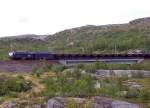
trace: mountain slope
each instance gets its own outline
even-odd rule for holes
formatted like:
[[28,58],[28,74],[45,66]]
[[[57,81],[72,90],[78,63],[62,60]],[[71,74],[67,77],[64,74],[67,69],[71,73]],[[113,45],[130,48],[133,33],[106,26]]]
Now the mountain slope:
[[0,59],[6,59],[7,57],[7,53],[14,50],[17,51],[19,50],[24,51],[51,51],[59,53],[111,53],[117,53],[115,52],[122,53],[126,53],[130,50],[134,50],[137,49],[141,50],[145,52],[149,52],[150,50],[150,18],[148,17],[146,18],[137,19],[125,24],[119,24],[107,25],[97,26],[89,25],[81,27],[65,30],[49,36],[44,35],[42,36],[30,35],[26,35],[15,37],[11,37],[1,38],[0,41]]
[[65,30],[61,32],[55,34],[51,37],[49,37],[49,43],[52,48],[56,51],[73,52],[93,53],[114,53],[115,49],[119,52],[126,52],[130,49],[140,49],[145,51],[149,51],[150,47],[149,48],[150,38],[150,18],[144,18],[140,19],[134,20],[126,24],[105,25],[101,26],[85,26],[77,28],[69,29],[70,30]]

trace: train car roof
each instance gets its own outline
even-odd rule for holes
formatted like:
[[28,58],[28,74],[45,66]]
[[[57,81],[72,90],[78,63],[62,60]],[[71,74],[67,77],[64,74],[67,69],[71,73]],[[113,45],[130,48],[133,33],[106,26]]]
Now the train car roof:
[[50,52],[31,52],[25,51],[27,52],[23,51],[13,51],[13,53],[20,54],[28,54],[26,53],[31,54],[53,54]]

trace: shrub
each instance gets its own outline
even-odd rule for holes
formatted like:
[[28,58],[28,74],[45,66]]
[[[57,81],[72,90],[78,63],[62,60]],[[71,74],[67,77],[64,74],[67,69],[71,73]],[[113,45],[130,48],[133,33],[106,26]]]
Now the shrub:
[[24,79],[24,77],[23,76],[19,74],[18,76],[17,74],[17,78],[20,79]]
[[79,72],[75,73],[74,71],[73,73],[69,73],[73,75],[62,74],[62,75],[58,77],[48,78],[44,79],[43,83],[47,84],[46,85],[46,89],[44,93],[44,94],[46,97],[59,96],[57,95],[62,96],[90,96],[95,93],[95,85],[94,87],[95,82],[90,75],[85,75],[87,74],[81,75],[81,73]]
[[80,70],[77,68],[75,68],[72,73],[73,77],[77,79],[80,79],[82,75],[81,74]]
[[150,99],[150,94],[148,90],[141,90],[139,96],[141,102],[148,102]]
[[37,67],[33,67],[32,70],[32,75],[36,74],[38,70]]
[[89,64],[85,66],[85,68],[86,72],[91,73],[93,73],[97,70],[94,64]]
[[120,78],[104,78],[106,79],[102,79],[100,82],[101,86],[100,91],[101,94],[105,96],[105,95],[114,96],[119,96],[119,92],[120,94],[122,90],[123,92],[125,88],[123,84],[122,83],[124,79]]
[[42,71],[45,72],[49,72],[47,71],[51,70],[51,68],[52,66],[47,64],[46,62],[43,66]]
[[31,82],[25,81],[24,79],[14,78],[7,78],[9,79],[4,80],[6,81],[0,82],[0,95],[2,96],[3,95],[7,95],[11,93],[12,91],[14,95],[16,91],[17,92],[21,92],[26,91],[30,89],[31,89]]
[[35,77],[40,77],[41,73],[40,70],[39,70],[35,67],[33,67],[32,71],[32,75],[37,76]]
[[65,68],[66,70],[66,67],[62,65],[52,65],[51,70],[55,72],[62,72]]
[[136,89],[128,89],[127,93],[125,97],[126,98],[138,98],[139,94],[139,91]]
[[78,106],[76,102],[72,99],[68,99],[70,100],[67,100],[65,107],[66,105],[66,108],[78,108]]
[[77,63],[76,68],[80,69],[84,69],[86,65],[84,64],[78,64]]

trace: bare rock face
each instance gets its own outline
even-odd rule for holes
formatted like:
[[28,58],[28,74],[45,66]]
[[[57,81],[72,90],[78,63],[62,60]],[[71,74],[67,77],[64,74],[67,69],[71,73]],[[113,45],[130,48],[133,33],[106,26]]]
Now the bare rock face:
[[[140,108],[140,106],[138,105],[126,102],[125,101],[115,100],[111,98],[104,97],[98,96],[97,95],[94,99],[94,100],[91,101],[91,108]],[[55,98],[50,99],[47,104],[47,108],[66,108],[65,106],[65,102],[70,98],[64,98],[58,97],[60,98],[55,97]],[[71,98],[74,99],[77,104],[82,103],[84,100],[84,103],[86,99],[84,98]]]
[[48,108],[66,108],[65,105],[65,104],[68,100],[73,99],[76,104],[79,105],[83,103],[86,99],[82,98],[69,98],[65,97],[67,98],[59,97],[55,97],[53,98],[48,100],[47,107]]
[[131,80],[126,80],[128,81],[124,81],[124,85],[130,88],[131,89],[137,89],[138,90],[143,89],[143,85],[140,84],[136,82]]
[[150,17],[146,17],[144,18],[135,19],[135,20],[128,22],[132,25],[141,25],[142,27],[142,25],[146,26],[150,26]]
[[96,103],[93,103],[92,108],[104,108],[104,106]]
[[114,100],[110,98],[102,97],[99,96],[95,97],[95,102],[92,107],[95,108],[140,108],[140,106],[135,104],[130,103],[123,101],[118,100]]
[[135,104],[132,104],[127,102],[115,100],[115,102],[114,100],[111,104],[112,108],[139,108],[141,107]]
[[98,79],[101,78],[106,77],[110,77],[114,76],[121,77],[127,76],[128,77],[149,77],[150,75],[150,71],[140,70],[98,70],[93,74],[92,75],[92,76]]

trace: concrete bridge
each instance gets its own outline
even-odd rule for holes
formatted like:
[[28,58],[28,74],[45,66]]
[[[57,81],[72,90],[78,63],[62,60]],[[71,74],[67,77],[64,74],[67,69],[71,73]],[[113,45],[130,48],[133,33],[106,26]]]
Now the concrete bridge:
[[120,59],[121,58],[117,59],[73,59],[59,60],[59,64],[60,63],[67,66],[71,66],[76,64],[87,63],[102,62],[108,63],[123,64],[130,64],[139,63],[143,61],[144,59],[139,58],[129,59],[131,58],[124,59],[126,58]]

